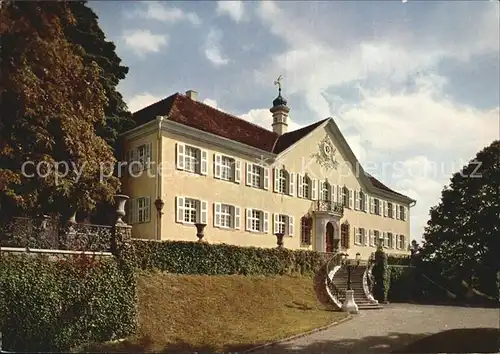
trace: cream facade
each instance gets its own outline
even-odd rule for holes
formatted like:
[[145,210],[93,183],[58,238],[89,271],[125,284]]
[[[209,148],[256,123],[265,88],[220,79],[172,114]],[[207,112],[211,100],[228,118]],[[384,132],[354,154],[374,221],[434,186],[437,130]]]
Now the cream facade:
[[364,260],[374,252],[377,242],[382,242],[388,253],[407,254],[410,241],[410,208],[415,201],[402,195],[375,186],[365,173],[331,117],[279,154],[271,153],[172,121],[164,117],[160,117],[124,134],[128,163],[122,170],[123,190],[129,197],[126,221],[132,225],[133,238],[197,241],[195,223],[206,224],[204,239],[210,243],[223,243],[243,246],[276,247],[276,233],[284,233],[284,246],[288,248],[332,252],[336,243],[352,257],[358,252]]

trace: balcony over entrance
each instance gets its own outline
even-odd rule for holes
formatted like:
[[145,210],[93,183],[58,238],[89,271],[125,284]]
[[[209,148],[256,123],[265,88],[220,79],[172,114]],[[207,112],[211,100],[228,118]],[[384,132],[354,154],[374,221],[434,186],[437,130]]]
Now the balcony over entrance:
[[319,200],[314,202],[314,211],[315,213],[326,214],[339,217],[340,218],[342,218],[344,213],[344,208],[342,204],[331,201]]

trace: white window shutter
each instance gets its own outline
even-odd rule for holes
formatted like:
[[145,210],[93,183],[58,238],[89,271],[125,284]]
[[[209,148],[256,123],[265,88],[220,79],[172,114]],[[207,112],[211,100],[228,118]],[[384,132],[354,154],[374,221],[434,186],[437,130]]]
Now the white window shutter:
[[353,191],[352,189],[348,189],[349,197],[349,208],[352,209],[353,207]]
[[366,230],[367,229],[362,229],[362,233],[363,241],[365,246],[368,246],[369,242],[368,237]]
[[147,145],[146,143],[146,154],[145,158],[146,164],[146,168],[149,169],[151,168],[152,156],[152,143],[148,143]]
[[394,220],[396,212],[396,207],[395,203],[392,203],[392,208],[391,212],[392,210],[391,218],[393,218]]
[[383,247],[386,248],[387,246],[387,233],[385,232],[382,233],[383,239]]
[[207,160],[208,156],[208,152],[205,150],[200,150],[200,174],[205,175],[209,174],[208,173],[208,162]]
[[241,181],[241,161],[237,159],[236,158],[234,165],[234,180],[236,183],[240,183]]
[[288,174],[289,180],[289,189],[288,191],[289,195],[293,196],[295,191],[295,174],[291,172]]
[[369,233],[370,231],[370,244],[371,246],[375,246],[376,245],[375,234],[374,230],[370,230]]
[[388,203],[387,201],[383,201],[383,216],[386,217],[388,216]]
[[177,162],[176,160],[177,168],[177,169],[182,170],[184,170],[185,164],[185,145],[181,143],[176,143],[176,154]]
[[252,209],[247,208],[246,211],[246,230],[249,231],[251,230],[251,223]]
[[398,204],[395,204],[395,211],[396,219],[399,220],[400,218],[400,209]]
[[355,190],[354,192],[355,194],[355,210],[360,210],[361,208],[361,197],[360,192]]
[[184,197],[176,197],[176,221],[182,223],[184,220]]
[[378,215],[382,216],[383,214],[382,215],[383,211],[383,201],[380,199],[378,199],[379,203],[378,201],[379,206],[378,213],[379,211]]
[[265,233],[268,233],[269,214],[269,212],[265,212],[264,210],[263,215],[263,230],[261,230]]
[[277,168],[273,168],[274,182],[274,186],[273,190],[274,192],[278,192],[279,188],[279,169]]
[[331,202],[336,202],[336,186],[335,184],[331,184]]
[[318,198],[318,182],[320,182],[316,179],[312,178],[310,179],[311,183],[311,200],[317,200]]
[[200,215],[199,222],[205,224],[207,224],[208,218],[208,202],[206,201],[200,201]]
[[151,218],[151,199],[148,195],[148,197],[145,197],[145,222],[150,222]]
[[247,186],[251,186],[252,181],[251,178],[252,164],[248,162],[246,162],[246,184]]
[[365,192],[363,197],[364,199],[364,210],[362,211],[367,212],[368,212],[369,204],[369,198],[367,194]]
[[408,207],[405,206],[404,209],[404,221],[407,221],[408,219]]
[[358,244],[357,230],[359,230],[358,228],[354,227],[353,226],[354,236],[354,240],[355,244]]
[[129,203],[129,217],[128,215],[129,224],[133,224],[136,222],[135,219],[135,204],[136,199],[134,198],[132,199],[130,199],[128,203]]
[[214,154],[214,177],[218,179],[222,178],[221,177],[221,170],[222,156],[219,154]]
[[275,213],[273,215],[273,234],[275,234],[277,233],[279,228],[278,224],[279,220],[279,214]]
[[241,228],[241,209],[239,206],[235,206],[234,209],[234,228],[238,230]]
[[303,175],[297,173],[297,195],[299,198],[303,198]]
[[221,203],[214,203],[214,227],[220,227],[221,207]]
[[343,197],[342,199],[343,193],[343,187],[341,185],[337,185],[337,203],[343,204]]
[[288,216],[288,234],[289,236],[293,236],[294,234],[294,217],[292,216]]
[[396,240],[397,242],[396,238],[396,234],[392,233],[391,237],[392,239],[392,248],[395,248],[396,242],[397,244]]
[[266,190],[270,189],[269,188],[269,168],[265,167],[262,167],[263,171],[263,188]]

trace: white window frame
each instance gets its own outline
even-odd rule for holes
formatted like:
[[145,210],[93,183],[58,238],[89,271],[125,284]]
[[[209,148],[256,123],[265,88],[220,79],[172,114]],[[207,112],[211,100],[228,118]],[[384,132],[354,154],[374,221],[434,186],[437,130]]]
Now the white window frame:
[[398,235],[398,245],[397,243],[398,249],[403,250],[405,250],[406,240],[405,236],[403,235]]
[[151,220],[151,198],[148,196],[144,197],[138,197],[130,199],[127,203],[127,220],[129,224],[134,224],[149,223]]
[[177,169],[182,171],[204,175],[208,175],[208,165],[207,160],[208,152],[205,150],[193,145],[189,145],[182,143],[176,143],[176,163]]
[[300,191],[300,196],[305,199],[312,199],[312,180],[309,176],[305,175],[299,175],[300,177],[299,187]]
[[247,208],[246,211],[246,231],[253,232],[263,233],[267,233],[268,231],[269,213],[263,210]]
[[374,198],[374,214],[377,215],[381,215],[381,200],[377,198]]
[[250,187],[262,189],[267,190],[269,189],[269,168],[261,165],[247,162],[246,165],[246,185]]
[[394,233],[390,232],[387,232],[388,243],[387,247],[393,249],[394,249]]
[[273,215],[273,234],[279,233],[283,233],[285,236],[289,236],[289,237],[293,236],[294,232],[294,217],[289,215],[276,213],[274,214]]
[[192,225],[196,223],[200,223],[207,224],[208,218],[207,201],[199,200],[199,199],[187,196],[177,196],[176,199],[176,222],[188,225]]
[[228,181],[234,181],[234,159],[231,158],[227,156],[221,156],[221,160],[220,169],[221,167],[220,174],[220,179]]
[[390,202],[388,202],[387,205],[387,216],[390,218],[394,218],[394,203]]
[[275,168],[274,171],[274,190],[276,193],[283,194],[290,194],[289,190],[290,186],[290,173],[284,168]]
[[320,187],[321,187],[320,192],[320,199],[324,201],[331,201],[331,195],[332,197],[331,190],[331,185],[326,181],[322,181]]
[[363,245],[363,239],[362,228],[355,228],[355,244],[358,245]]
[[152,155],[152,143],[145,143],[147,144],[142,144],[128,150],[127,155],[127,159],[129,167],[129,172],[133,173],[152,168],[151,167]]
[[343,186],[341,192],[341,202],[344,207],[349,208],[349,189],[345,186]]

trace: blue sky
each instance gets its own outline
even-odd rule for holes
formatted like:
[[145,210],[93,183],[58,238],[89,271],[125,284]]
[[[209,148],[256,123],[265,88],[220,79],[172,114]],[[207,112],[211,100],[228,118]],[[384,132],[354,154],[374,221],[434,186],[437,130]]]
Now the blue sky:
[[395,189],[418,200],[412,211],[412,238],[419,239],[428,218],[428,209],[439,201],[441,190],[453,173],[474,156],[477,151],[500,137],[499,104],[500,91],[499,48],[499,1],[394,1],[311,2],[283,1],[226,1],[174,2],[95,1],[89,3],[99,17],[100,24],[108,38],[116,43],[118,54],[130,69],[128,76],[119,86],[131,111],[135,111],[173,93],[193,89],[199,92],[200,100],[270,129],[271,117],[268,110],[276,94],[273,82],[281,73],[284,77],[283,90],[291,109],[292,130],[329,116],[333,116],[356,155],[367,170]]

